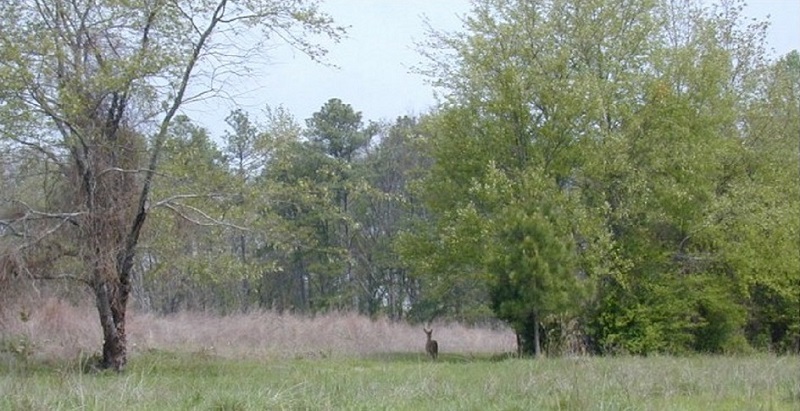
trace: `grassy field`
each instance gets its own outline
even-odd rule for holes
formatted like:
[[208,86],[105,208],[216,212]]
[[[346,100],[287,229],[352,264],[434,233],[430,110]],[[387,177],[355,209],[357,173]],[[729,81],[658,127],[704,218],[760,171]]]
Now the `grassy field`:
[[261,312],[222,317],[192,312],[166,317],[132,313],[129,329],[131,353],[125,373],[85,372],[80,363],[100,347],[98,327],[91,307],[77,308],[55,300],[28,307],[0,307],[0,410],[460,410],[800,410],[800,357],[763,355],[744,357],[649,357],[513,359],[502,354],[513,350],[514,335],[504,329],[467,328],[456,324],[433,324],[442,354],[436,363],[423,356],[425,336],[420,327],[342,314],[305,318]]
[[126,373],[82,373],[76,361],[40,363],[4,363],[0,372],[0,410],[401,410],[800,410],[800,362],[798,358],[766,356],[739,358],[713,357],[678,358],[664,357],[637,358],[633,357],[523,360],[449,354],[434,363],[417,354],[376,355],[368,358],[288,359],[265,361],[220,358],[202,353],[154,352],[135,355]]

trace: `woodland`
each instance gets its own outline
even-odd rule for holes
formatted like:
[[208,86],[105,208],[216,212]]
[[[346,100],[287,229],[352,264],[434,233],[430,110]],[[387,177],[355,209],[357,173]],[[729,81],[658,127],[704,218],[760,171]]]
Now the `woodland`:
[[[429,113],[373,122],[340,98],[320,102],[320,110],[302,121],[282,107],[267,107],[257,116],[239,108],[230,112],[223,135],[212,135],[180,108],[220,91],[206,84],[218,71],[242,68],[265,43],[284,41],[316,60],[325,61],[319,38],[338,40],[346,33],[312,1],[140,0],[27,0],[0,4],[0,205],[0,306],[31,281],[71,301],[87,300],[96,307],[104,338],[101,366],[121,370],[127,361],[126,314],[129,308],[166,315],[188,310],[226,314],[265,310],[311,316],[340,311],[415,323],[508,324],[516,333],[520,352],[527,355],[800,352],[800,53],[770,57],[764,39],[767,22],[744,19],[741,3],[655,0],[476,0],[459,33],[432,31],[420,46],[420,71],[442,94],[440,105]],[[245,30],[264,39],[250,50],[230,47]]]

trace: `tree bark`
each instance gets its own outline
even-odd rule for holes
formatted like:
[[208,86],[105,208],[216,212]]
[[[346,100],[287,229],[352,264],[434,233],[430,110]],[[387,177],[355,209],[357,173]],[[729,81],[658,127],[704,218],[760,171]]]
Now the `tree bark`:
[[126,311],[127,301],[130,292],[124,287],[117,285],[110,285],[111,281],[105,280],[95,286],[95,294],[99,316],[104,338],[102,358],[100,366],[104,369],[112,369],[118,372],[123,371],[127,361]]
[[[92,284],[103,336],[102,358],[99,365],[101,369],[112,369],[118,372],[122,372],[127,362],[127,347],[126,318],[127,306],[131,291],[130,277],[131,267],[127,265],[124,250],[118,253],[115,260],[113,249],[119,249],[122,241],[113,241],[109,239],[107,241],[94,243],[95,251],[93,258],[93,280]],[[99,232],[95,238],[99,237]]]
[[538,319],[540,317],[534,313],[529,313],[520,325],[520,329],[516,331],[518,354],[520,356],[527,355],[531,355],[538,357],[542,354],[541,345],[540,327]]
[[541,343],[539,325],[538,320],[538,316],[532,313],[532,323],[534,339],[534,354],[536,358],[540,357],[541,353]]

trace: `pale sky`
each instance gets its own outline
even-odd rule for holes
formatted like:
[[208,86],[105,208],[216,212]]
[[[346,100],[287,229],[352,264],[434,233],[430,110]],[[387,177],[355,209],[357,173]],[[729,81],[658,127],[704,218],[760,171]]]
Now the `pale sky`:
[[[327,60],[340,68],[327,67],[312,62],[305,56],[286,47],[280,47],[269,51],[270,62],[258,66],[236,99],[235,104],[251,114],[251,118],[260,121],[265,104],[274,107],[282,105],[302,124],[330,98],[338,98],[362,113],[364,120],[390,120],[406,114],[422,114],[436,104],[432,88],[421,75],[410,73],[410,69],[424,60],[415,49],[415,43],[424,40],[426,31],[422,18],[426,16],[436,30],[458,30],[461,26],[460,17],[470,12],[470,0],[324,0],[322,8],[331,14],[338,25],[350,26],[347,38],[340,43],[330,45]],[[747,16],[771,21],[767,39],[768,47],[773,48],[776,55],[782,55],[794,49],[800,50],[800,0],[750,0],[744,12]],[[187,112],[194,120],[208,128],[212,136],[220,137],[225,129],[224,119],[235,106],[234,102],[217,99],[191,107]]]

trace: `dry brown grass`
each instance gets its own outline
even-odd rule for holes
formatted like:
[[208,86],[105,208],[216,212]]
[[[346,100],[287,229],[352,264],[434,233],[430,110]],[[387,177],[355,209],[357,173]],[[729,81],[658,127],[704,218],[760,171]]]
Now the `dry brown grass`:
[[[253,313],[224,316],[193,312],[185,312],[165,317],[146,313],[130,312],[128,328],[129,342],[132,353],[154,350],[197,352],[231,358],[282,358],[356,356],[367,356],[381,353],[416,352],[424,354],[426,339],[422,327],[380,319],[375,320],[349,313],[336,313],[307,317],[263,311]],[[22,338],[32,342],[34,355],[49,358],[72,358],[97,352],[103,342],[96,311],[92,306],[75,306],[53,297],[40,301],[19,302],[0,308],[0,338]],[[441,353],[501,353],[514,351],[515,340],[512,331],[464,327],[458,324],[434,324],[434,336],[439,341]]]

